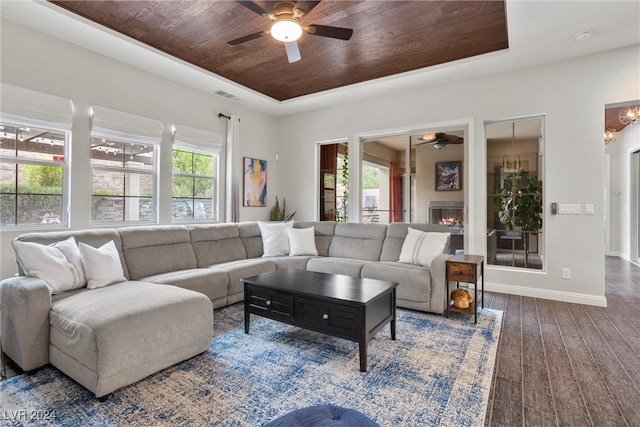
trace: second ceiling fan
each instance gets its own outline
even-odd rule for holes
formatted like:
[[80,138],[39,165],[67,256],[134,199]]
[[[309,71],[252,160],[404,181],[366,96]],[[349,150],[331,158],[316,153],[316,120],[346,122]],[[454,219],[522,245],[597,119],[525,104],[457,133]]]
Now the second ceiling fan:
[[262,37],[269,34],[276,39],[284,43],[289,63],[299,61],[301,57],[297,41],[304,31],[312,35],[345,40],[349,40],[353,33],[352,29],[314,24],[303,25],[301,18],[316,7],[321,1],[300,1],[296,2],[284,1],[270,1],[265,3],[272,10],[268,11],[252,1],[236,1],[241,5],[273,22],[269,31],[262,31],[251,34],[226,42],[231,45],[236,45]]
[[441,149],[450,144],[463,144],[464,140],[463,138],[456,135],[443,133],[439,132],[440,133],[434,133],[426,134],[421,137],[417,138],[421,142],[413,145],[416,146],[427,144],[433,144],[433,147],[437,149]]

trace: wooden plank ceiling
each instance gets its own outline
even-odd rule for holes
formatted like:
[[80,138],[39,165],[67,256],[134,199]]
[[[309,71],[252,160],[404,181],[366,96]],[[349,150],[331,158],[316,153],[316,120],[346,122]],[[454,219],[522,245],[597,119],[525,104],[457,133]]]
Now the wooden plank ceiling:
[[[288,63],[283,44],[268,35],[233,47],[225,42],[252,33],[269,30],[271,21],[232,1],[189,0],[117,1],[74,1],[51,1],[70,11],[187,62],[280,101],[500,50],[508,48],[507,27],[504,1],[322,1],[302,19],[303,25],[316,24],[350,28],[354,30],[353,37],[348,41],[304,34],[298,42],[302,58],[299,62]],[[276,2],[254,1],[262,7],[270,11]]]

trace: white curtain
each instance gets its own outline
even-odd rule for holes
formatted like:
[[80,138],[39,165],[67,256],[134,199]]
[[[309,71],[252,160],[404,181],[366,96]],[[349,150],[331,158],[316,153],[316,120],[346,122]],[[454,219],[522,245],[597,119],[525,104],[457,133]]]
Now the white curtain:
[[241,170],[239,146],[239,131],[240,117],[233,115],[228,120],[227,127],[226,150],[226,179],[226,214],[225,218],[226,222],[239,222],[240,189],[240,172]]

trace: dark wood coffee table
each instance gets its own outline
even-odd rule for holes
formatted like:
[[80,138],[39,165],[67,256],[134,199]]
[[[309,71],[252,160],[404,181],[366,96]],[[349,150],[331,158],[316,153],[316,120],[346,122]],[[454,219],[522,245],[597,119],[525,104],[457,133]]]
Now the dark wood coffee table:
[[369,340],[386,324],[390,323],[391,339],[396,340],[396,291],[397,283],[379,280],[291,269],[283,269],[242,279],[244,290],[245,333],[249,334],[250,314],[254,314],[264,317],[359,343],[360,371],[367,372],[367,348]]

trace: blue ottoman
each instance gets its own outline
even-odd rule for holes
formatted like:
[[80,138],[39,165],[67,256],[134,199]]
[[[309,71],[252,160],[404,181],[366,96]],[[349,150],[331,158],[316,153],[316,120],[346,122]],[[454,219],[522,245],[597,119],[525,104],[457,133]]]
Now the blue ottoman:
[[331,405],[321,405],[299,409],[283,416],[263,426],[264,427],[357,427],[380,427],[379,425],[358,411]]

